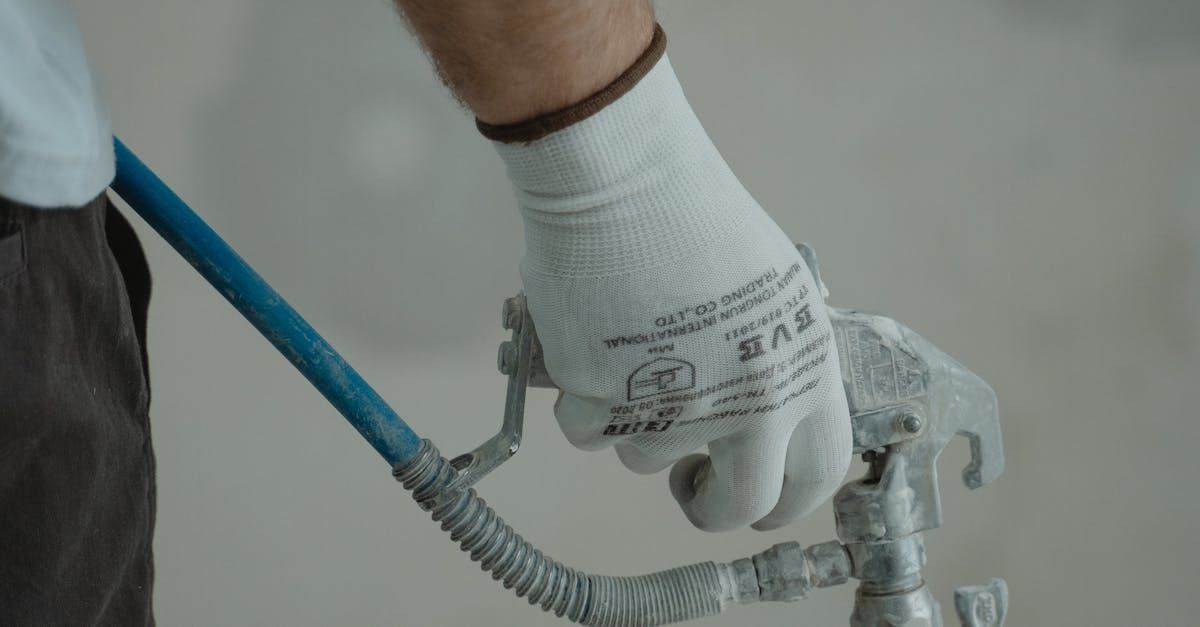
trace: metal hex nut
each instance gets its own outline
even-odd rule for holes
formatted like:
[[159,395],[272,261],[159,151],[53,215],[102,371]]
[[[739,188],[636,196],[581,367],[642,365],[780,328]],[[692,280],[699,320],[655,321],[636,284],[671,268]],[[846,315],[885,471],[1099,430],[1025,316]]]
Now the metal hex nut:
[[796,542],[779,543],[766,550],[753,556],[752,560],[757,573],[760,592],[759,599],[766,601],[794,601],[805,597],[812,588],[808,567],[803,548]]
[[750,558],[742,558],[733,561],[729,566],[735,588],[733,592],[736,600],[739,604],[745,604],[759,600],[760,593],[756,570]]
[[922,569],[926,561],[921,534],[913,534],[891,542],[873,543],[852,543],[846,546],[854,567],[853,575],[867,584],[885,583],[889,585],[902,580],[920,581]]
[[502,325],[504,329],[520,331],[522,315],[520,297],[518,296],[505,299],[502,310]]
[[846,582],[851,574],[852,566],[849,554],[844,546],[835,540],[814,545],[804,551],[810,570],[810,578],[813,585],[822,588],[841,584]]
[[511,341],[505,341],[500,343],[497,358],[497,365],[500,372],[506,375],[510,375],[516,370],[517,356],[517,349],[515,344]]

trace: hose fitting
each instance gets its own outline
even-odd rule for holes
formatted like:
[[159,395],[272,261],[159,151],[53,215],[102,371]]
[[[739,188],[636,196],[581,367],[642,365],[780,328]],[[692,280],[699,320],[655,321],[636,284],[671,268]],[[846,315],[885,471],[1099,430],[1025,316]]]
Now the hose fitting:
[[666,624],[715,615],[728,606],[764,600],[796,600],[813,588],[845,582],[850,560],[837,542],[817,545],[804,552],[796,543],[783,543],[753,557],[725,564],[705,562],[640,576],[620,577],[591,575],[572,569],[543,554],[506,524],[472,489],[453,486],[456,471],[429,440],[423,440],[419,453],[408,462],[396,465],[393,473],[418,503],[481,568],[533,605],[580,624],[613,627],[625,627]]

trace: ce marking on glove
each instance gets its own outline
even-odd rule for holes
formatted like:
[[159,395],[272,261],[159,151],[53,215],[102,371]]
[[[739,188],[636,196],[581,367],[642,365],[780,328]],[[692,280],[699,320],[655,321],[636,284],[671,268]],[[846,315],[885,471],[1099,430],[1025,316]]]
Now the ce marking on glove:
[[[739,355],[739,360],[743,362],[765,355],[766,351],[763,344],[764,336],[760,334],[740,341],[738,345]],[[797,336],[810,327],[814,321],[811,311],[810,305],[806,304],[795,312],[794,319],[796,325],[795,332]],[[771,350],[775,350],[782,343],[792,343],[793,335],[787,324],[780,323],[774,327],[770,344]]]
[[654,360],[640,366],[632,372],[627,381],[627,397],[630,401],[693,388],[695,384],[695,366],[689,362],[680,359],[663,357]]

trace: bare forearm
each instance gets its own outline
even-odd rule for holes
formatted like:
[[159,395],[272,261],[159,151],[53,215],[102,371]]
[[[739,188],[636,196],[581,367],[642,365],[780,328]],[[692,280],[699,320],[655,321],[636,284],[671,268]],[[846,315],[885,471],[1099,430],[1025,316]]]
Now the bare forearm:
[[609,84],[636,60],[651,40],[654,20],[650,0],[394,0],[430,54],[444,81],[481,121],[491,124],[507,124],[525,120],[575,104]]

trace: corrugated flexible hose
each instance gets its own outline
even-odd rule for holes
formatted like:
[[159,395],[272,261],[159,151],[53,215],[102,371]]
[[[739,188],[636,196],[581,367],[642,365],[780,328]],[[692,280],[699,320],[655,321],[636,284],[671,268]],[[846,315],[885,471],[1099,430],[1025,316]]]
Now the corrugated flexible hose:
[[457,488],[451,484],[457,473],[431,442],[423,440],[422,448],[414,460],[396,466],[393,474],[451,538],[455,542],[497,580],[534,605],[580,624],[604,626],[660,625],[718,614],[728,604],[738,602],[738,582],[754,572],[749,560],[744,560],[751,570],[739,577],[735,565],[705,562],[640,576],[620,577],[590,575],[568,567],[544,554],[514,531],[472,488]]

